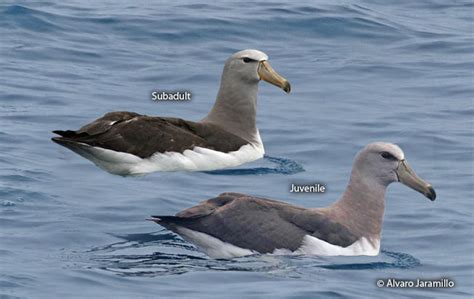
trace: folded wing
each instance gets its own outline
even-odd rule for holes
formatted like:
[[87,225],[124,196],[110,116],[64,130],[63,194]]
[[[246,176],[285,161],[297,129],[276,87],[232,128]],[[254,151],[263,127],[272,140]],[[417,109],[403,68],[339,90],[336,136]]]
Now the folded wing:
[[152,117],[130,112],[111,112],[76,131],[53,131],[57,134],[62,136],[53,138],[55,142],[68,146],[74,143],[80,143],[135,155],[145,159],[155,153],[174,152],[181,153],[188,149],[192,149],[197,146],[224,152],[236,151],[243,145],[248,144],[249,142],[218,127],[213,124],[187,121],[176,118]]
[[294,251],[300,247],[306,235],[311,235],[332,244],[344,247],[349,246],[358,239],[344,226],[331,220],[321,212],[316,210],[306,209],[281,202],[234,193],[223,193],[217,197],[203,202],[196,206],[182,211],[175,216],[153,216],[153,220],[159,224],[171,230],[179,233],[179,227],[183,227],[210,235],[222,241],[239,247],[256,251],[262,253],[270,253],[277,249],[286,249]]

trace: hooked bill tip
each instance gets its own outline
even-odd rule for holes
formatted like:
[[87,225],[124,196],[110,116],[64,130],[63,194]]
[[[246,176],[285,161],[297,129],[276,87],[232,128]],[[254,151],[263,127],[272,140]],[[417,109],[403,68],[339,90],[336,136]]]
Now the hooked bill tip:
[[430,184],[428,187],[428,191],[429,190],[426,195],[431,201],[434,201],[436,198],[436,193],[434,189]]

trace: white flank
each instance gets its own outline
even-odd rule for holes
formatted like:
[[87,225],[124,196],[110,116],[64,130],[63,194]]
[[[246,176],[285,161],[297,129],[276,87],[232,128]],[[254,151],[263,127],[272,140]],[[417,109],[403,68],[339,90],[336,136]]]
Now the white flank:
[[204,233],[192,230],[182,227],[177,227],[178,233],[187,241],[194,244],[211,258],[223,259],[227,259],[255,254],[258,252],[242,248],[236,246],[222,241],[216,238]]
[[262,158],[264,154],[264,149],[257,129],[256,143],[244,145],[236,151],[225,153],[200,147],[196,147],[192,150],[186,150],[182,153],[174,152],[156,153],[150,157],[143,159],[137,156],[127,153],[119,152],[98,147],[93,147],[86,144],[80,144],[72,150],[91,161],[99,167],[111,173],[119,175],[141,175],[157,171],[207,171],[235,167],[248,162]]
[[380,240],[376,240],[375,245],[372,244],[369,240],[364,237],[362,237],[351,245],[347,247],[343,247],[331,244],[325,241],[319,239],[310,235],[306,235],[303,240],[301,247],[296,250],[293,254],[311,255],[326,256],[357,256],[361,255],[370,256],[374,256],[378,255],[380,247]]
[[[306,235],[303,240],[301,247],[294,251],[287,249],[278,249],[274,250],[273,255],[304,255],[327,256],[374,256],[378,255],[380,247],[380,240],[377,240],[373,246],[364,236],[348,247],[343,247],[335,245],[329,243],[314,237]],[[226,259],[251,255],[259,253],[256,251],[239,247],[234,245],[220,240],[207,234],[178,226],[177,231],[185,240],[196,245],[199,249],[212,258]]]

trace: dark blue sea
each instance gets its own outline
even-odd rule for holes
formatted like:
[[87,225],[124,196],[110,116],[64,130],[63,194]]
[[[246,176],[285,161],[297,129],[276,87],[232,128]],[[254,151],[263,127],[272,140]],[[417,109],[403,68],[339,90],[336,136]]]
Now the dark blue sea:
[[[4,1],[0,5],[0,298],[403,298],[473,298],[474,289],[473,193],[474,170],[474,74],[473,1],[468,1],[352,1],[260,1],[252,3],[237,1],[202,2],[182,1]],[[223,192],[233,191],[280,200],[306,207],[324,207],[338,198],[347,183],[353,157],[363,146],[372,141],[387,141],[399,144],[414,170],[433,185],[439,195],[434,203],[399,183],[388,187],[380,256],[372,257],[253,256],[228,260],[211,260],[190,244],[146,219],[153,214],[171,214]],[[157,173],[142,177],[122,177],[108,174],[74,153],[50,141],[54,129],[75,129],[107,112],[120,110],[197,120],[204,116],[214,102],[224,61],[232,52],[252,47],[266,52],[273,67],[293,84],[290,95],[264,82],[260,84],[257,122],[268,157],[230,171]],[[377,288],[377,279],[450,279],[456,283],[453,289]],[[155,102],[149,94],[154,90],[180,90],[192,92],[191,102]],[[326,194],[290,194],[290,183],[325,183]]]

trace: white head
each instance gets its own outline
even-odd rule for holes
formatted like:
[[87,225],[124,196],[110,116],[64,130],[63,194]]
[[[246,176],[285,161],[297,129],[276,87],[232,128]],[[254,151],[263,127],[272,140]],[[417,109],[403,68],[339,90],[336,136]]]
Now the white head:
[[398,145],[390,143],[376,142],[367,145],[357,154],[354,160],[353,170],[353,174],[357,175],[362,178],[371,182],[376,182],[381,185],[387,187],[390,183],[398,181],[407,186],[423,194],[431,200],[436,199],[436,193],[430,184],[419,178],[409,166],[405,160],[405,155]]

